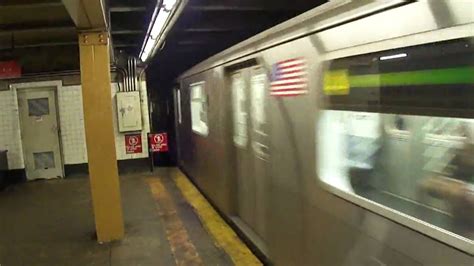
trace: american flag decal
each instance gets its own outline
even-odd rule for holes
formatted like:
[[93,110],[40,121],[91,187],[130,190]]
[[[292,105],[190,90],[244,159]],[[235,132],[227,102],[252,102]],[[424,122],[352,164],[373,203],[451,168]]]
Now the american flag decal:
[[281,61],[273,65],[271,78],[270,89],[270,95],[277,96],[295,96],[308,93],[307,82],[307,66],[306,59],[300,57]]

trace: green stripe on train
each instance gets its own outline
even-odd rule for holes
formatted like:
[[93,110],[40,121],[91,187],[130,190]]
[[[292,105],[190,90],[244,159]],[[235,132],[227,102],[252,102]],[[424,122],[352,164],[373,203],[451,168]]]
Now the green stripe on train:
[[434,85],[463,84],[474,84],[474,67],[462,67],[458,68],[451,68],[401,72],[386,73],[380,74],[374,74],[349,76],[349,83],[351,88],[360,87],[373,87],[396,86]]

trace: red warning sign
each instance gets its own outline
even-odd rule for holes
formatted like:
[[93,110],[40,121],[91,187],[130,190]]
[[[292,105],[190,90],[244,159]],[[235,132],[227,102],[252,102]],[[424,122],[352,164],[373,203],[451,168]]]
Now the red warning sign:
[[142,141],[141,134],[128,134],[130,135],[125,135],[125,137],[126,153],[129,154],[142,153]]
[[0,61],[0,79],[4,79],[15,78],[21,77],[21,68],[18,62],[16,61]]
[[167,133],[158,133],[156,134],[150,134],[149,136],[150,140],[149,140],[152,153],[153,152],[167,152],[168,150],[168,144]]

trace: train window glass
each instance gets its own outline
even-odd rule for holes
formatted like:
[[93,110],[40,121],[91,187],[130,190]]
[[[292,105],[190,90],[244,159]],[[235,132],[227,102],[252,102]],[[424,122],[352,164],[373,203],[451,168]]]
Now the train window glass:
[[318,175],[323,182],[335,188],[390,208],[465,238],[474,239],[474,216],[470,210],[474,209],[474,89],[474,51],[471,39],[457,39],[337,59],[327,62],[322,89],[324,107],[318,119],[318,151]]
[[176,90],[177,96],[177,107],[178,119],[178,123],[181,124],[182,122],[181,104],[181,94],[180,89],[178,89]]
[[407,123],[406,118],[400,115],[395,115],[390,117],[384,121],[384,129],[386,134],[396,138],[407,139],[410,137],[410,131],[407,127]]
[[192,130],[197,133],[201,135],[208,136],[207,113],[207,96],[204,89],[204,82],[195,83],[190,85],[191,95],[191,110]]
[[267,78],[264,73],[256,73],[252,75],[251,82],[251,89],[250,87],[251,95],[251,100],[252,120],[254,132],[255,131],[259,133],[264,134],[264,129],[263,129],[265,122],[265,98],[266,92],[265,87]]
[[232,95],[233,115],[233,121],[234,125],[233,128],[234,132],[233,134],[233,138],[235,145],[242,147],[246,146],[248,141],[247,124],[248,115],[247,110],[247,98],[245,85],[245,81],[241,73],[237,73],[232,75],[231,80]]

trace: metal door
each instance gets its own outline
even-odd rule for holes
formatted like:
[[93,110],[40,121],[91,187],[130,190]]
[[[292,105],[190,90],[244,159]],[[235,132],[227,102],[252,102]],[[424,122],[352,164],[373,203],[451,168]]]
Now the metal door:
[[265,239],[265,218],[266,190],[269,186],[266,186],[268,161],[267,130],[265,120],[265,112],[266,86],[267,78],[262,68],[258,67],[245,68],[233,73],[231,78],[233,116],[233,138],[236,155],[236,163],[238,210],[238,215],[241,220],[257,234],[260,238]]
[[59,139],[57,109],[55,93],[55,88],[36,88],[34,89],[26,89],[18,90],[19,115],[20,119],[22,143],[27,177],[29,180],[38,179],[47,179],[51,178],[62,177],[63,173]]
[[269,153],[268,148],[268,132],[266,120],[265,106],[267,94],[267,76],[262,67],[257,66],[249,69],[250,99],[250,138],[251,152],[253,167],[252,166],[256,194],[255,199],[255,228],[257,233],[265,240],[266,236],[266,211],[269,209],[266,207],[267,201],[267,191],[269,187],[268,182]]

